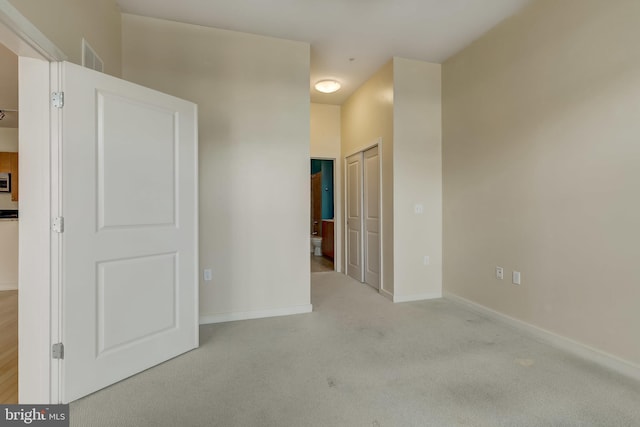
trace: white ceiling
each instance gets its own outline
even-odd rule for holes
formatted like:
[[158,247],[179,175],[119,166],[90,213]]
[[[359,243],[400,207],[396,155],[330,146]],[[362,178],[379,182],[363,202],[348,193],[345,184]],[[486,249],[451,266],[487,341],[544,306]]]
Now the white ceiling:
[[440,63],[470,43],[498,23],[519,10],[528,0],[225,0],[117,0],[123,12],[231,30],[311,43],[311,86],[320,79],[332,78],[341,82],[343,88],[333,95],[321,94],[310,88],[312,102],[340,104],[381,66],[394,56]]

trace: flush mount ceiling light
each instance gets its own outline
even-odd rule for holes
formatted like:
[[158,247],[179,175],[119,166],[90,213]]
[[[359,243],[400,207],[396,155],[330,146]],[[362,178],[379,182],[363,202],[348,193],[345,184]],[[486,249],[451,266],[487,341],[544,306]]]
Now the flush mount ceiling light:
[[341,86],[340,83],[334,80],[321,80],[316,83],[314,87],[318,91],[324,93],[333,93],[339,90]]

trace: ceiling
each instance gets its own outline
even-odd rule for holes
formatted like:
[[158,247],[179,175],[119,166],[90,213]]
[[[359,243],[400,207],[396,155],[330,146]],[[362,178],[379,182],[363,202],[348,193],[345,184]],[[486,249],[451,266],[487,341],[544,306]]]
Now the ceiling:
[[[440,63],[467,45],[501,21],[515,13],[530,0],[268,0],[117,0],[122,12],[311,43],[310,89],[312,102],[341,105],[350,94],[369,78],[381,66],[394,56]],[[342,85],[341,91],[329,95],[316,92],[312,87],[316,81],[328,78],[337,79]]]

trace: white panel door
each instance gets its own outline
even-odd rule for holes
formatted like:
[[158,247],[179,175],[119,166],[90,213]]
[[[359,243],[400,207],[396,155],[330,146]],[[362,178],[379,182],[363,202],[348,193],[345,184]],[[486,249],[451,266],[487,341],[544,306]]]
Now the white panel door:
[[378,145],[364,152],[363,169],[363,189],[364,201],[363,206],[364,222],[364,282],[377,289],[380,287],[380,167],[378,151]]
[[66,224],[61,238],[61,336],[66,350],[61,365],[61,390],[63,403],[72,401],[192,349],[198,346],[197,206],[197,106],[192,103],[69,63],[57,64],[66,105],[58,112],[62,115],[61,164],[61,212]]
[[362,250],[362,171],[361,167],[362,163],[362,153],[348,157],[346,162],[347,190],[346,188],[347,206],[347,274],[362,283],[363,275]]

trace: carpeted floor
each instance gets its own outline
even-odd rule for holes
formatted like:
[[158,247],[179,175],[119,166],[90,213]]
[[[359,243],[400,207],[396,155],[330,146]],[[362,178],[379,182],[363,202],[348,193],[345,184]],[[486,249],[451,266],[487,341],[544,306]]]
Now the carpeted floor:
[[531,339],[504,325],[477,315],[446,299],[395,305],[366,286],[337,273],[312,274],[312,302],[315,310],[311,314],[202,326],[201,331],[201,348],[73,403],[71,409],[71,426],[163,427],[202,426],[395,426],[640,426],[640,384]]

